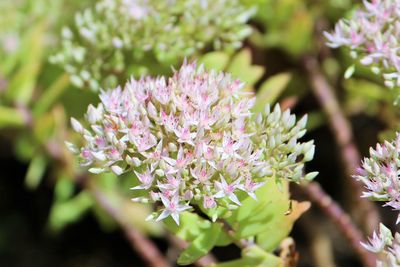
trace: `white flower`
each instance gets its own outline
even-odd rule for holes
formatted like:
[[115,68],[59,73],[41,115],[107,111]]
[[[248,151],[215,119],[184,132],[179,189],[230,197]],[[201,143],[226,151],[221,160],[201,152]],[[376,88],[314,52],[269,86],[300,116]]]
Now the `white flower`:
[[[267,110],[257,122],[252,118],[251,108],[254,103],[252,98],[245,97],[243,83],[233,79],[227,74],[212,71],[208,72],[194,64],[185,63],[169,80],[163,77],[155,78],[146,77],[139,80],[131,79],[124,88],[118,87],[114,90],[100,92],[101,103],[96,107],[89,105],[86,119],[90,126],[87,130],[76,120],[71,118],[72,127],[82,135],[85,143],[81,149],[67,142],[67,146],[80,157],[82,166],[95,166],[91,171],[100,172],[111,170],[116,174],[133,173],[139,182],[132,190],[146,190],[149,197],[133,198],[139,201],[154,202],[161,200],[165,208],[158,211],[160,220],[170,215],[178,222],[180,212],[198,203],[203,199],[203,205],[207,210],[219,206],[230,209],[241,204],[237,193],[242,190],[255,199],[255,190],[261,186],[268,175],[276,174],[275,179],[291,179],[297,182],[301,179],[304,162],[310,160],[309,154],[314,150],[312,143],[298,143],[297,139],[304,135],[304,119],[295,125],[295,117],[288,112],[282,113],[278,107],[271,113]],[[273,150],[269,148],[267,140],[275,138]]]
[[172,199],[168,199],[168,198],[162,195],[161,196],[161,200],[165,208],[164,209],[156,220],[157,221],[163,220],[164,219],[169,216],[171,216],[178,226],[179,224],[179,213],[186,210],[191,208],[190,206],[186,205],[179,204],[179,197],[176,195],[173,196]]

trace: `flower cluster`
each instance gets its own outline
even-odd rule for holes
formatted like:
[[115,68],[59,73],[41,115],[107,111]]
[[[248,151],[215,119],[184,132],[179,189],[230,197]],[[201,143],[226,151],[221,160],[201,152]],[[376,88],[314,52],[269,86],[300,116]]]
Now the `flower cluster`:
[[396,267],[400,266],[400,234],[396,232],[394,237],[389,229],[382,224],[380,224],[380,228],[379,233],[374,232],[372,237],[370,238],[368,243],[362,243],[362,246],[366,249],[378,255],[377,267]]
[[[157,78],[146,77],[139,80],[131,79],[123,89],[119,87],[114,90],[100,92],[101,103],[96,107],[89,105],[86,118],[90,128],[85,129],[83,125],[75,119],[71,119],[73,129],[85,138],[85,145],[79,148],[70,143],[66,143],[72,152],[78,153],[82,166],[93,166],[89,171],[96,173],[110,170],[118,175],[127,172],[134,174],[139,183],[132,190],[145,190],[148,194],[134,200],[145,202],[162,202],[163,208],[157,212],[157,221],[170,216],[179,224],[179,213],[196,205],[208,210],[214,210],[218,207],[232,209],[242,204],[238,192],[245,192],[251,197],[256,198],[254,191],[264,183],[266,177],[272,177],[292,180],[299,182],[303,175],[303,163],[312,159],[314,151],[313,142],[301,143],[297,140],[305,134],[306,117],[296,123],[296,118],[287,111],[282,113],[278,105],[271,113],[268,106],[265,113],[254,116],[251,111],[255,100],[246,96],[243,83],[227,74],[211,71],[205,71],[202,66],[184,63],[182,67],[170,78],[161,77]],[[311,180],[316,173],[311,173],[306,178]]]
[[61,65],[71,76],[71,81],[78,87],[89,87],[93,90],[113,87],[133,74],[138,75],[147,74],[150,70],[158,66],[157,74],[161,73],[158,64],[167,67],[178,62],[182,59],[209,48],[233,50],[239,48],[242,40],[250,34],[250,28],[246,23],[251,16],[255,12],[254,8],[247,8],[240,4],[239,0],[188,0],[182,1],[172,0],[168,1],[150,0],[100,0],[93,9],[88,9],[76,15],[76,23],[72,29],[65,28],[62,33],[62,51],[51,58],[52,62]]
[[[395,211],[400,211],[400,182],[399,178],[400,170],[400,134],[397,134],[396,139],[391,142],[386,141],[382,144],[377,144],[376,149],[370,148],[370,157],[363,160],[362,167],[358,169],[358,174],[353,177],[362,182],[367,190],[363,193],[362,197],[367,197],[377,201],[385,201],[384,206],[391,206]],[[369,240],[369,244],[361,244],[368,250],[378,255],[377,267],[394,267],[400,266],[400,234],[396,233],[394,239],[390,231],[381,223],[379,235],[374,232],[373,236]],[[400,215],[399,213],[396,224],[400,222]]]
[[400,210],[400,181],[398,176],[400,172],[400,134],[398,134],[395,140],[391,142],[385,141],[384,144],[377,144],[376,149],[370,148],[370,157],[363,160],[362,167],[358,169],[358,173],[353,177],[355,178],[364,184],[367,191],[363,193],[362,197],[367,197],[379,201],[385,201],[385,206],[389,206],[396,210]]
[[352,57],[359,59],[362,65],[371,66],[372,72],[377,73],[382,72],[386,87],[392,88],[400,85],[400,58],[399,54],[400,44],[400,0],[372,0],[371,2],[364,0],[364,9],[357,10],[349,20],[343,19],[338,22],[333,33],[325,33],[329,46],[335,48],[342,46],[350,48]]

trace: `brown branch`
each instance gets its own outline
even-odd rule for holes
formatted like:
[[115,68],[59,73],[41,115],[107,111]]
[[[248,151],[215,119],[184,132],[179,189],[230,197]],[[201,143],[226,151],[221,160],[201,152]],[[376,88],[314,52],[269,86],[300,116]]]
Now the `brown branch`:
[[120,212],[120,210],[116,209],[110,202],[108,198],[94,185],[91,183],[87,184],[88,189],[92,192],[95,199],[100,206],[119,224],[124,232],[127,239],[131,245],[133,249],[137,252],[150,267],[168,267],[170,266],[168,262],[164,256],[160,252],[154,243],[136,229],[130,226],[123,218],[123,216]]
[[[353,136],[351,126],[349,122],[346,118],[341,109],[333,89],[326,80],[324,76],[320,71],[321,67],[314,57],[306,57],[304,60],[304,66],[311,84],[311,89],[318,100],[328,117],[329,123],[337,143],[339,147],[340,155],[344,167],[345,175],[350,178],[355,172],[360,163],[361,158],[357,149],[353,141]],[[365,224],[364,226],[369,233],[378,226],[380,217],[376,208],[372,203],[365,199],[360,198],[363,190],[362,185],[354,179],[349,179],[350,189],[350,195],[352,202],[352,209],[354,214],[358,215],[357,218]]]
[[[75,181],[92,192],[95,200],[104,210],[111,217],[119,224],[131,246],[147,263],[150,267],[169,267],[170,265],[167,260],[158,250],[154,244],[137,230],[125,222],[122,215],[119,210],[115,209],[108,199],[90,180],[88,176],[84,175],[75,177]],[[53,141],[49,141],[44,145],[44,149],[48,155],[58,162],[62,165],[66,165],[68,164],[65,159],[63,153],[63,149],[58,142]],[[200,267],[209,266],[217,261],[215,257],[211,254],[207,254],[195,262],[194,265]],[[184,241],[174,237],[174,243],[170,240],[173,245],[181,249],[187,248],[187,243]]]
[[[95,184],[91,182],[88,176],[75,176],[75,182],[81,185],[92,192],[95,200],[104,210],[110,216],[119,224],[131,246],[143,259],[147,263],[149,267],[170,267],[170,265],[164,256],[160,252],[154,243],[136,229],[130,225],[124,220],[124,216],[122,215],[120,210],[116,209],[104,194]],[[58,142],[54,141],[48,141],[43,147],[47,154],[61,165],[67,165],[68,163],[64,157],[62,145]],[[28,128],[30,125],[26,124]]]
[[369,252],[363,248],[360,244],[364,239],[362,233],[354,224],[351,219],[341,208],[330,196],[326,194],[317,182],[312,182],[308,184],[301,187],[305,193],[306,193],[310,200],[314,202],[324,213],[328,217],[332,220],[342,233],[349,243],[352,248],[357,254],[364,267],[376,267],[376,259],[375,255]]

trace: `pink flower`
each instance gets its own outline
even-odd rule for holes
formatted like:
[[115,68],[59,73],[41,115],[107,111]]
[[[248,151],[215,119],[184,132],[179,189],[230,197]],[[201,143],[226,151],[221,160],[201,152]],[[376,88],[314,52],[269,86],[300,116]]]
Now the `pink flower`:
[[134,190],[141,189],[149,189],[152,185],[154,178],[150,169],[148,169],[142,174],[141,174],[135,171],[134,172],[136,175],[141,184],[132,188],[130,188]]
[[[251,111],[255,99],[245,98],[244,84],[223,73],[209,72],[193,63],[186,63],[170,78],[160,77],[156,78],[146,77],[139,80],[131,79],[123,88],[100,92],[101,103],[96,108],[89,106],[86,118],[90,125],[89,129],[85,129],[81,123],[74,119],[71,120],[73,128],[82,135],[85,143],[81,150],[68,142],[67,145],[73,153],[79,154],[83,166],[94,166],[91,172],[111,171],[118,175],[124,173],[132,173],[140,183],[133,190],[146,190],[148,194],[134,199],[143,202],[161,202],[165,207],[157,211],[159,220],[171,215],[175,221],[179,223],[179,213],[202,201],[205,208],[214,208],[220,206],[230,209],[241,204],[237,194],[241,190],[247,192],[249,196],[255,198],[255,190],[261,186],[266,175],[279,172],[285,178],[301,179],[303,162],[312,157],[295,158],[314,149],[312,143],[297,144],[297,139],[304,135],[305,119],[295,125],[295,118],[277,108],[271,113],[267,110],[256,123]],[[268,151],[265,140],[276,139],[274,150]],[[288,162],[283,163],[274,160],[278,158]]]
[[171,216],[178,226],[179,224],[179,214],[183,211],[187,210],[191,208],[190,206],[186,205],[179,204],[179,197],[176,195],[173,196],[172,199],[168,199],[168,198],[162,195],[161,196],[161,200],[165,208],[164,209],[156,220],[157,221],[159,221],[164,219],[169,216]]

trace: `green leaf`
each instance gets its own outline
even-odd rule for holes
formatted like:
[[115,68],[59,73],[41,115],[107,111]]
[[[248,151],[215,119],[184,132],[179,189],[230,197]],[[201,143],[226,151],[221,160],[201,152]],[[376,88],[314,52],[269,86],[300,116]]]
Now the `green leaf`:
[[38,100],[35,104],[33,111],[34,115],[37,116],[43,113],[48,110],[51,106],[57,100],[67,87],[69,84],[69,79],[68,75],[64,74],[59,77],[43,94]]
[[242,201],[242,205],[237,209],[232,212],[232,216],[226,219],[234,230],[236,239],[244,239],[256,236],[256,242],[263,249],[269,252],[273,251],[285,237],[287,237],[293,226],[294,221],[304,212],[309,208],[309,202],[297,203],[299,202],[289,200],[288,183],[283,181],[281,185],[277,184],[274,179],[269,179],[266,184],[256,191],[257,201],[249,197]]
[[215,52],[211,52],[204,55],[203,55],[199,61],[199,63],[203,64],[206,69],[213,69],[219,71],[223,71],[226,67],[228,63],[230,58],[228,54],[227,54],[223,52],[217,51]]
[[38,154],[33,157],[33,158],[30,163],[26,174],[25,181],[25,186],[30,189],[32,190],[37,188],[37,187],[40,183],[43,177],[44,173],[46,169],[47,161],[46,157],[42,154]]
[[211,227],[201,232],[197,238],[182,252],[177,261],[181,265],[189,265],[208,253],[212,249],[216,243],[222,230],[222,226],[218,223],[212,223]]
[[18,135],[15,141],[14,151],[18,159],[25,162],[29,162],[34,156],[38,146],[37,142],[34,141],[34,139],[30,133],[31,132],[25,132],[19,135]]
[[72,178],[70,178],[65,174],[61,174],[57,180],[56,185],[55,183],[54,193],[55,201],[56,201],[60,202],[65,201],[72,197],[73,194],[75,189],[75,186],[73,182]]
[[63,202],[54,202],[50,212],[49,223],[52,230],[59,231],[67,225],[75,222],[86,213],[87,210],[92,206],[93,200],[90,194],[84,190],[73,198]]
[[188,212],[181,212],[180,215],[180,224],[179,226],[169,217],[164,221],[166,226],[169,231],[173,233],[178,237],[184,240],[189,242],[194,240],[202,233],[203,229],[209,229],[211,226],[211,222],[202,218],[196,214]]
[[308,117],[307,122],[307,131],[310,132],[326,124],[327,121],[325,113],[321,111],[315,111],[307,114]]
[[310,50],[312,46],[314,23],[313,18],[310,12],[306,8],[302,8],[295,11],[285,26],[282,42],[282,45],[292,54],[296,56],[300,55]]
[[310,202],[302,202],[292,201],[290,209],[285,212],[285,214],[277,214],[267,225],[263,232],[259,233],[257,236],[257,244],[262,248],[267,251],[272,252],[280,244],[283,239],[287,237],[292,229],[294,223],[304,212],[308,210],[310,206]]
[[241,258],[241,259],[225,262],[211,265],[210,267],[251,267],[255,266],[254,264],[254,260],[247,258]]
[[36,119],[33,130],[34,136],[37,140],[44,144],[48,143],[51,138],[52,138],[54,134],[57,129],[56,120],[58,120],[61,118],[56,118],[55,114],[50,113],[46,113]]
[[242,252],[242,258],[236,260],[215,264],[213,264],[209,267],[283,267],[283,261],[278,257],[261,249],[261,248],[255,245],[245,248]]
[[15,127],[23,127],[25,124],[25,120],[23,114],[19,110],[12,108],[1,106],[0,107],[0,129],[2,128]]
[[236,55],[233,58],[226,71],[230,73],[235,77],[246,83],[248,87],[252,86],[261,78],[264,73],[264,68],[260,66],[255,66],[251,64],[252,61],[250,49],[243,49]]
[[266,184],[257,190],[256,193],[258,200],[255,200],[249,197],[244,200],[239,208],[233,211],[232,216],[227,219],[228,222],[234,229],[238,239],[247,238],[258,234],[268,229],[270,223],[277,217],[282,217],[289,208],[289,198],[287,186],[286,182],[282,187],[282,191],[278,189],[277,185],[273,179],[269,179]]
[[46,24],[43,22],[35,25],[30,32],[27,33],[27,37],[21,47],[22,54],[21,55],[21,60],[23,63],[16,73],[10,80],[6,95],[9,100],[24,104],[27,104],[31,100],[38,76],[41,68],[42,56],[45,49],[44,38],[46,30]]
[[271,104],[275,103],[280,95],[284,90],[287,86],[292,77],[290,73],[281,73],[271,77],[261,85],[257,93],[256,98],[256,102],[252,110],[257,113],[263,111],[266,104]]
[[254,245],[247,248],[243,251],[242,256],[243,258],[250,259],[254,261],[254,264],[251,266],[260,267],[274,267],[283,266],[283,264],[282,260],[278,257],[265,251],[261,248],[258,246]]

